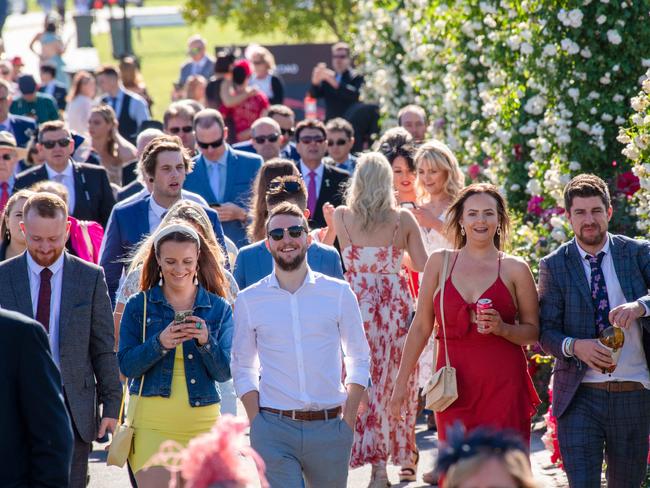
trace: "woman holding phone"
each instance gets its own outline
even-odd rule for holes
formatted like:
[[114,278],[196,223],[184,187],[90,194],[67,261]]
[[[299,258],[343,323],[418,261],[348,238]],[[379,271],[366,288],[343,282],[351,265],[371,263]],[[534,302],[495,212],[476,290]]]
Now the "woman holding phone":
[[230,379],[230,352],[233,326],[231,308],[226,301],[227,283],[223,270],[211,248],[194,228],[181,220],[157,230],[144,261],[141,279],[141,291],[127,302],[121,322],[118,358],[121,371],[131,380],[129,414],[136,431],[128,461],[140,488],[167,486],[171,476],[164,466],[147,466],[147,462],[165,440],[174,440],[185,446],[194,437],[210,430],[220,413],[220,392],[215,383]]

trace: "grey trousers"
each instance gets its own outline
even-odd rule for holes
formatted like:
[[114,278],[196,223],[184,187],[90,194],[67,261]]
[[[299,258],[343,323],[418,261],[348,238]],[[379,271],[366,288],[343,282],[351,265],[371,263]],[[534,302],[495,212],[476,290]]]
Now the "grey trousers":
[[346,488],[350,456],[354,433],[340,417],[321,421],[299,421],[262,410],[253,420],[250,430],[251,445],[260,454],[266,465],[266,476],[272,488],[299,488],[303,486],[310,488]]

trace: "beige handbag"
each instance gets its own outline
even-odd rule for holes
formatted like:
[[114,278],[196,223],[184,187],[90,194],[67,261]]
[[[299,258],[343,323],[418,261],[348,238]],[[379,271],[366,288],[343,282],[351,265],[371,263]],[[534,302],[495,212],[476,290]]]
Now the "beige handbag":
[[433,374],[426,385],[424,390],[426,397],[426,408],[438,412],[442,412],[458,398],[456,371],[450,364],[447,346],[444,311],[444,293],[446,281],[449,258],[449,252],[445,250],[444,254],[443,269],[439,287],[440,293],[440,317],[445,348],[446,364],[437,371],[435,371],[436,363],[436,350],[438,347],[438,340],[434,344],[434,353]]
[[[141,395],[144,382],[144,375],[142,375],[139,393],[137,397],[130,396],[129,401],[134,403],[131,409],[132,415],[127,415],[125,421],[124,416],[125,399],[127,394],[127,390],[128,378],[124,383],[123,392],[120,410],[118,417],[118,426],[113,434],[111,443],[109,447],[106,464],[110,466],[124,467],[132,447],[135,430],[133,423],[137,406],[137,400]],[[146,293],[144,293],[144,309],[142,327],[143,329],[142,338],[143,344],[145,341],[146,315],[147,302]]]

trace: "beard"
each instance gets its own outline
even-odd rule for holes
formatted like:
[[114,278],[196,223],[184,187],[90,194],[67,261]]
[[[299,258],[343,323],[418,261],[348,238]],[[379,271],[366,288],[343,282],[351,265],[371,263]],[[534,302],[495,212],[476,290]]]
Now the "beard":
[[282,257],[278,251],[271,251],[272,256],[274,259],[275,265],[284,271],[293,271],[299,268],[303,263],[305,259],[307,251],[306,247],[296,256],[290,260],[286,260]]
[[580,229],[578,236],[580,241],[589,246],[593,246],[601,244],[605,240],[607,235],[607,231],[602,231],[601,227],[597,224],[589,227],[597,231],[596,233],[591,236],[586,236],[584,231],[584,227]]
[[48,267],[52,265],[60,257],[63,252],[63,249],[58,249],[53,252],[45,255],[37,251],[28,251],[33,260],[40,266],[44,267]]

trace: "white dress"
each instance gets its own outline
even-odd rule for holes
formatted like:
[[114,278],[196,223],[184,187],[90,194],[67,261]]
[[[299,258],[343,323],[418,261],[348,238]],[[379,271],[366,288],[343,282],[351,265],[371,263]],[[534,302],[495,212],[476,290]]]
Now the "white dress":
[[67,106],[66,111],[66,115],[69,128],[88,139],[89,138],[88,129],[88,122],[94,103],[92,99],[83,95],[77,95]]

